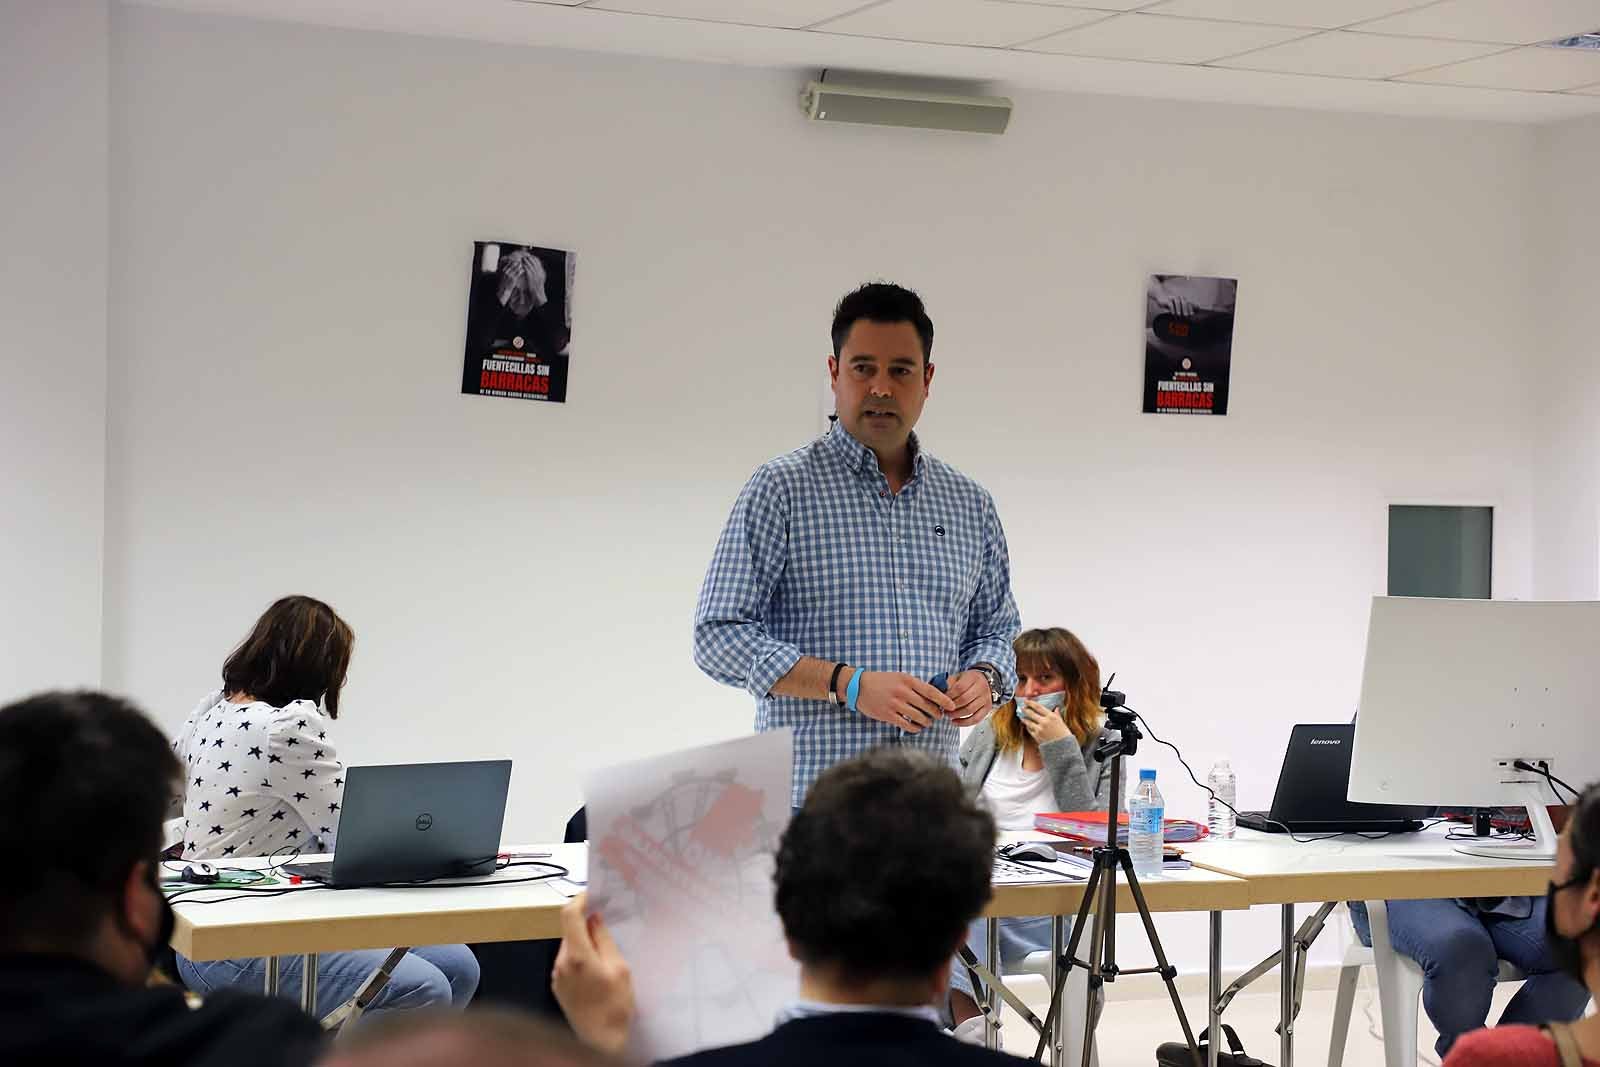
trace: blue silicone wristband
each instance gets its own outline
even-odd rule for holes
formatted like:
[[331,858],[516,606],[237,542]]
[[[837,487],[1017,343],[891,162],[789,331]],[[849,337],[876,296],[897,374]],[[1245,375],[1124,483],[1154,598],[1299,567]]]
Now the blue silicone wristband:
[[858,711],[857,703],[861,678],[864,673],[864,669],[858,667],[853,673],[846,689],[846,708],[853,712]]

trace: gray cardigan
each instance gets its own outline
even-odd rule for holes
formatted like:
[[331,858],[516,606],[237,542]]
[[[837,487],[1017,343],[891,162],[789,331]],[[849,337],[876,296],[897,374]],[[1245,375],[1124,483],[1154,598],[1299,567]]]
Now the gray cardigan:
[[[1105,765],[1094,760],[1091,753],[1099,740],[1109,733],[1102,728],[1098,735],[1081,748],[1070,733],[1066,737],[1040,745],[1039,750],[1052,785],[1057,812],[1106,810],[1109,774]],[[997,755],[996,737],[991,717],[974,728],[961,747],[958,756],[961,779],[969,794],[975,797],[980,794]]]

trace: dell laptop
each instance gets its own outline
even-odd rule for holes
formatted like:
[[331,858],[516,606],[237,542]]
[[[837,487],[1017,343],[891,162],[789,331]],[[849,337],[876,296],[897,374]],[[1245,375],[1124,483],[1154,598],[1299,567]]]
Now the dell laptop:
[[493,873],[499,848],[512,764],[510,760],[348,767],[334,854],[331,858],[307,859],[284,865],[283,872],[341,887],[422,881]]
[[1354,724],[1316,725],[1294,725],[1269,812],[1239,812],[1238,826],[1267,832],[1322,833],[1363,832],[1409,833],[1422,829],[1422,820],[1434,814],[1432,807],[1359,803],[1346,800],[1354,736]]

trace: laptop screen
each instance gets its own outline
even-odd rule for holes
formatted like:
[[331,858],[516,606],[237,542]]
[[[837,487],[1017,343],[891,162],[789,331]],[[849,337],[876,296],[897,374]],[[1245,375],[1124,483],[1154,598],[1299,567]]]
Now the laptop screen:
[[1293,728],[1272,805],[1271,818],[1286,823],[1302,823],[1356,821],[1400,821],[1426,818],[1434,813],[1432,807],[1357,803],[1346,800],[1355,728],[1353,724],[1300,724]]
[[511,769],[511,760],[348,767],[331,877],[341,885],[408,881],[491,872],[499,849]]

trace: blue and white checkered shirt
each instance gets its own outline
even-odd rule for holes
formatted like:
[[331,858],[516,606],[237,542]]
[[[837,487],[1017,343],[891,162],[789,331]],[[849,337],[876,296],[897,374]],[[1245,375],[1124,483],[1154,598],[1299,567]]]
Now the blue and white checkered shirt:
[[831,764],[887,743],[911,745],[954,763],[958,729],[944,718],[915,735],[824,701],[771,695],[771,688],[805,655],[875,671],[903,672],[924,678],[986,662],[998,668],[1009,691],[1015,683],[1013,643],[1020,621],[1011,591],[1006,540],[991,497],[979,484],[923,451],[912,434],[913,473],[898,495],[893,493],[872,452],[839,425],[807,446],[760,466],[742,490],[719,539],[698,600],[694,631],[695,659],[700,668],[717,681],[746,688],[756,697],[756,729],[794,728],[793,804],[799,806],[815,778]]

